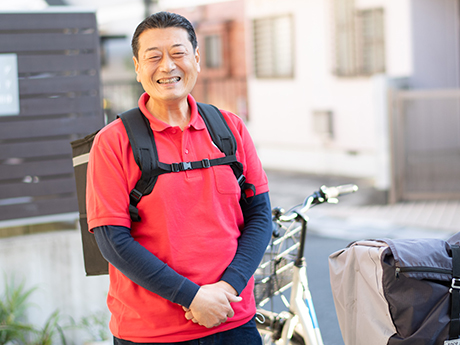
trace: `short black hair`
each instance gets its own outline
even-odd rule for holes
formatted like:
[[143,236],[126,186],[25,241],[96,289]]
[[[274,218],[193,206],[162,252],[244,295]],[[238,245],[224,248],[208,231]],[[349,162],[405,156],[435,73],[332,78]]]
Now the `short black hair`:
[[189,40],[193,46],[194,52],[197,47],[197,40],[195,31],[192,25],[189,20],[182,16],[178,14],[169,12],[161,11],[153,14],[143,20],[137,27],[133,35],[131,43],[133,54],[138,60],[139,46],[139,37],[145,30],[152,29],[162,29],[170,27],[184,28],[187,31]]

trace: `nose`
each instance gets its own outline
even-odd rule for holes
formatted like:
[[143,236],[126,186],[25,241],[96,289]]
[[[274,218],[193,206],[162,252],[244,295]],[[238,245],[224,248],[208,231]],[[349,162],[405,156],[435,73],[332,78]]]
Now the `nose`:
[[168,55],[170,54],[165,54],[162,59],[160,63],[160,67],[161,71],[166,72],[170,72],[175,69],[175,65],[174,60]]

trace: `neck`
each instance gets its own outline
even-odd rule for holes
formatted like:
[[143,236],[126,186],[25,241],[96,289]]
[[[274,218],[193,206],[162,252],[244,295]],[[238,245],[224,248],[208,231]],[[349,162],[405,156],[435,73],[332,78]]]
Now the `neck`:
[[146,106],[147,110],[155,117],[160,120],[172,126],[178,126],[182,130],[189,124],[191,112],[188,103],[187,98],[180,102],[164,103],[166,102],[154,102],[151,98],[147,101]]

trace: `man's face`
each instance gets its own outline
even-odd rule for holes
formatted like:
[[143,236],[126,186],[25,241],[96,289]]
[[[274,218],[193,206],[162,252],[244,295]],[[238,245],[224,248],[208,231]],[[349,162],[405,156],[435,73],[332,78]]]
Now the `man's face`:
[[150,29],[143,32],[139,37],[139,45],[138,60],[133,56],[137,79],[154,102],[160,102],[171,103],[178,102],[186,98],[193,88],[200,70],[199,61],[200,58],[198,49],[194,51],[186,30],[181,28],[171,27],[163,29]]

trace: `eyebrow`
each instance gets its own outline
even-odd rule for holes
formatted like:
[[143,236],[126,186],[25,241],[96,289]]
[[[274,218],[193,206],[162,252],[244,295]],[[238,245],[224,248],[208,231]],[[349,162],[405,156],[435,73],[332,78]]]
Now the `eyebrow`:
[[[157,47],[150,47],[146,49],[145,52],[147,52],[155,50],[161,50]],[[173,44],[171,48],[181,47],[185,47],[185,45],[181,43],[177,43],[179,44]]]

